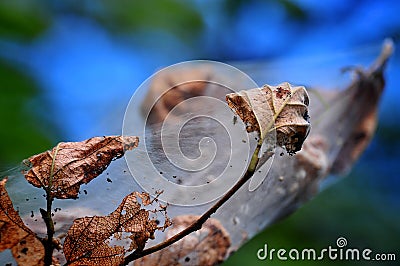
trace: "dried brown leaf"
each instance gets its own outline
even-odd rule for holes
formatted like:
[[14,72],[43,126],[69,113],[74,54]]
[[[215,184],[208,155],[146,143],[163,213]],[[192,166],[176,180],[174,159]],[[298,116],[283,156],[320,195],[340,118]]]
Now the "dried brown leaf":
[[44,248],[41,242],[37,239],[35,235],[23,222],[17,211],[13,208],[13,204],[6,191],[5,186],[7,179],[3,179],[0,183],[0,253],[6,249],[11,249],[12,255],[19,265],[44,265]]
[[125,151],[137,147],[139,141],[137,137],[107,136],[103,137],[94,137],[81,142],[65,142],[58,145],[51,150],[30,157],[27,162],[32,167],[25,173],[25,178],[34,186],[47,189],[50,184],[51,187],[51,196],[62,199],[71,198],[77,198],[80,186],[89,182],[103,172],[113,160],[122,157]]
[[[148,121],[152,124],[162,122],[170,111],[180,103],[182,103],[187,99],[198,96],[203,95],[208,83],[207,82],[211,73],[209,68],[201,66],[190,68],[176,68],[156,73],[152,80],[148,93],[142,105],[142,114],[149,114]],[[191,106],[184,105],[179,107],[185,110],[182,112],[188,112],[187,108]]]
[[285,82],[276,86],[264,85],[263,88],[257,88],[226,95],[226,100],[231,109],[235,111],[245,123],[248,132],[258,132],[263,140],[269,132],[275,129],[277,133],[277,143],[281,146],[285,146],[287,151],[291,154],[301,149],[302,144],[309,133],[310,127],[308,112],[309,98],[307,92],[303,86],[293,87],[288,83]]
[[[141,199],[142,204],[145,206],[152,203],[148,194],[144,193],[133,192],[124,198],[122,202],[116,210],[107,216],[99,216],[87,217],[76,219],[71,227],[68,231],[64,244],[64,253],[67,260],[71,265],[117,265],[122,262],[125,252],[131,251],[135,249],[143,249],[148,239],[154,237],[154,232],[158,229],[163,229],[157,226],[156,220],[149,219],[149,210],[141,209],[141,205],[138,200]],[[126,242],[131,242],[128,248]]]
[[[217,219],[210,218],[205,223],[201,229],[189,235],[165,249],[141,258],[135,261],[134,265],[139,266],[143,265],[150,266],[155,265],[159,266],[184,265],[216,265],[222,262],[225,258],[231,245],[229,234]],[[193,215],[182,215],[174,218],[173,221],[173,226],[167,232],[165,236],[167,239],[178,233],[189,226],[199,218],[199,216]]]

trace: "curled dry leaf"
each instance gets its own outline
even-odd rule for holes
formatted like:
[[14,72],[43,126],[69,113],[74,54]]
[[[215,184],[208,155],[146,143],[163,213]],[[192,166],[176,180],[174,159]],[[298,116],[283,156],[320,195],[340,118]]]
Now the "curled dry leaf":
[[77,198],[80,186],[91,181],[103,172],[113,160],[122,157],[125,151],[137,147],[139,141],[138,137],[107,136],[103,137],[94,137],[81,142],[67,142],[61,143],[51,150],[33,156],[24,161],[32,167],[24,174],[26,179],[34,186],[47,189],[51,186],[50,190],[51,196],[62,199],[71,198]]
[[[155,265],[159,266],[182,265],[216,265],[222,262],[225,258],[231,245],[230,237],[228,233],[220,222],[217,219],[211,218],[205,222],[201,229],[189,235],[165,249],[141,258],[135,261],[135,266],[151,266]],[[173,221],[173,226],[167,232],[165,237],[169,238],[178,233],[189,226],[199,218],[199,216],[193,215],[182,215],[174,218]]]
[[3,179],[0,183],[0,252],[1,252],[7,249],[11,249],[12,254],[18,265],[44,265],[44,248],[41,242],[37,239],[35,235],[23,222],[17,211],[13,208],[13,204],[6,191],[5,186],[7,179]]
[[149,218],[149,210],[141,209],[141,205],[138,201],[139,198],[144,206],[151,204],[150,197],[147,193],[143,193],[133,192],[124,198],[122,202],[116,210],[107,216],[99,216],[87,217],[76,219],[71,227],[68,231],[64,244],[64,251],[65,257],[70,265],[118,265],[123,262],[124,254],[135,249],[143,249],[148,239],[154,237],[154,232],[158,229],[162,230],[169,225],[169,218],[165,217],[166,222],[163,227],[157,227],[157,221]]
[[[171,110],[179,104],[192,97],[203,95],[211,72],[209,68],[201,66],[190,68],[176,68],[159,72],[155,74],[150,85],[149,91],[141,107],[143,115],[149,114],[148,121],[152,124],[162,122]],[[185,112],[189,111],[186,109],[191,107],[186,105],[181,107]]]
[[301,149],[302,144],[309,133],[310,127],[308,112],[309,98],[307,92],[303,86],[293,87],[286,82],[276,86],[264,85],[263,88],[256,88],[226,95],[226,100],[230,108],[234,110],[246,124],[246,128],[248,132],[258,132],[261,139],[265,138],[269,132],[276,130],[277,144],[285,147],[290,155]]

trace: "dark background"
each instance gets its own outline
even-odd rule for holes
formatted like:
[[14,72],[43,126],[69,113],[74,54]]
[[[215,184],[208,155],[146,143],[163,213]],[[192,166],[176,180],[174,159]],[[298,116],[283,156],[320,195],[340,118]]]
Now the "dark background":
[[[122,121],[114,120],[115,114],[122,114],[134,90],[157,69],[185,60],[206,59],[228,62],[235,61],[258,63],[258,70],[276,73],[275,79],[261,81],[268,84],[286,75],[292,82],[334,88],[340,85],[334,79],[339,73],[340,67],[371,63],[383,39],[391,36],[396,42],[400,37],[400,5],[398,1],[305,0],[245,1],[241,0],[197,1],[166,0],[162,1],[18,1],[0,1],[0,170],[7,170],[31,155],[48,149],[60,141],[78,141],[95,135],[120,134]],[[400,110],[399,105],[400,55],[396,52],[387,69],[387,85],[382,100],[376,137],[348,176],[331,185],[292,216],[262,232],[227,261],[224,265],[278,265],[295,264],[314,265],[310,262],[258,261],[255,252],[266,243],[272,248],[310,248],[321,249],[329,245],[334,246],[338,237],[347,237],[349,247],[369,248],[376,252],[397,253],[397,263],[400,259],[400,200],[399,187]],[[365,262],[324,261],[336,265],[366,265]]]

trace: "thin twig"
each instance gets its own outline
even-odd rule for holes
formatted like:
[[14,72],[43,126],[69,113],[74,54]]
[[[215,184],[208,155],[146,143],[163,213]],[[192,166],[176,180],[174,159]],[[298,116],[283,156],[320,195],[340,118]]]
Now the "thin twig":
[[146,249],[142,250],[136,250],[125,258],[121,265],[126,265],[131,262],[137,259],[158,251],[175,243],[191,233],[201,229],[202,225],[210,218],[210,216],[214,213],[227,201],[252,177],[256,169],[259,159],[258,155],[262,144],[262,140],[260,140],[253,154],[249,165],[244,175],[228,192],[224,194],[222,198],[194,222],[189,226],[180,232],[168,239],[156,245]]
[[48,266],[52,265],[52,255],[55,247],[53,239],[55,231],[54,228],[54,222],[52,219],[52,206],[53,198],[51,193],[54,171],[55,162],[57,154],[59,149],[59,145],[57,145],[53,157],[50,173],[48,185],[45,189],[46,191],[46,210],[40,208],[40,212],[44,221],[45,221],[47,232],[47,239],[45,239],[44,244],[45,251],[44,262],[45,265]]

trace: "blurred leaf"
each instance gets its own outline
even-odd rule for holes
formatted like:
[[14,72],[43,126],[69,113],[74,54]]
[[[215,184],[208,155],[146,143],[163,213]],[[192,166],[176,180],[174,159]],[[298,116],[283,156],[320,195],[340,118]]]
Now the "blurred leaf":
[[0,167],[3,168],[7,167],[7,164],[14,164],[31,155],[47,149],[51,144],[49,138],[42,133],[51,131],[53,130],[43,129],[34,114],[35,111],[27,108],[27,102],[35,96],[38,91],[33,80],[26,76],[4,61],[0,59],[0,123],[1,127],[0,134],[1,143],[0,150]]
[[290,0],[278,0],[278,1],[285,9],[290,18],[300,20],[305,20],[307,17],[307,13],[303,10],[302,10],[300,6]]
[[242,7],[244,4],[249,3],[249,1],[243,0],[225,0],[223,6],[225,11],[230,17],[234,17]]
[[242,9],[244,5],[246,5],[263,2],[266,3],[277,3],[283,7],[288,15],[291,19],[305,20],[306,19],[308,15],[307,14],[299,5],[295,3],[290,0],[273,0],[275,1],[267,0],[254,0],[250,1],[246,0],[226,0],[224,3],[224,9],[230,17],[234,18],[237,13]]
[[145,1],[121,1],[117,2],[109,0],[102,0],[103,7],[96,9],[101,11],[94,15],[99,21],[103,23],[113,31],[124,33],[136,30],[151,29],[161,29],[165,31],[170,32],[186,40],[191,40],[188,38],[194,38],[202,30],[203,24],[201,16],[195,8],[191,6],[190,2],[175,0],[169,0],[155,1],[153,5]]
[[[174,243],[169,247],[139,259],[135,261],[135,265],[156,265],[160,266],[181,265],[183,264],[179,262],[185,261],[187,265],[219,265],[224,259],[231,245],[229,234],[218,219],[209,218],[195,234],[191,234],[179,241]],[[172,237],[195,222],[201,216],[193,215],[178,215],[172,221],[173,227],[168,230],[165,235],[165,240]]]
[[32,3],[28,4],[26,3],[22,4],[21,1],[2,1],[0,4],[0,36],[7,37],[20,40],[30,40],[38,36],[44,30],[49,26],[49,19],[48,14],[43,13],[44,9],[40,8],[39,2],[34,4]]

